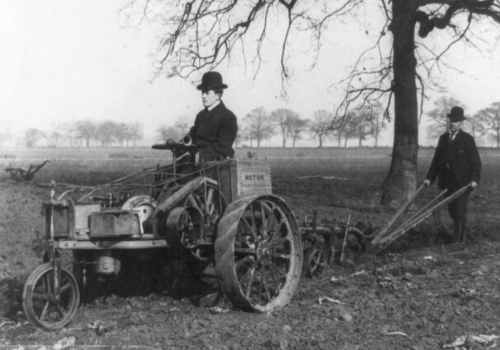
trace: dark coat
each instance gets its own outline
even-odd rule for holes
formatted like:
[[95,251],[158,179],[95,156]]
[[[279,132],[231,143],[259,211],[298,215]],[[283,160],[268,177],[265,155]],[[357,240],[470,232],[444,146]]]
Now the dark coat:
[[236,137],[238,129],[236,116],[231,111],[227,109],[222,101],[218,105],[211,110],[205,109],[197,114],[194,125],[190,130],[189,135],[193,138],[193,143],[197,145],[200,157],[200,161],[211,161],[220,158],[233,157],[235,152],[232,147]]
[[438,187],[442,190],[444,189],[457,190],[456,185],[460,188],[468,184],[473,181],[479,185],[482,165],[479,154],[473,137],[469,134],[461,130],[459,130],[453,141],[449,142],[450,133],[446,132],[440,136],[431,165],[426,177],[432,184],[438,176]]

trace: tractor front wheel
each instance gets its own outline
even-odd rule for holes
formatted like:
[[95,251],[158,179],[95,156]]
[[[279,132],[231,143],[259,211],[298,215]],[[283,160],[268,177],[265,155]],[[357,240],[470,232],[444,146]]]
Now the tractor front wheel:
[[52,263],[45,263],[34,270],[26,282],[23,290],[22,301],[25,314],[29,322],[34,326],[50,331],[56,330],[62,328],[72,320],[76,313],[79,303],[79,292],[78,285],[75,278],[70,272],[63,268],[56,272]]

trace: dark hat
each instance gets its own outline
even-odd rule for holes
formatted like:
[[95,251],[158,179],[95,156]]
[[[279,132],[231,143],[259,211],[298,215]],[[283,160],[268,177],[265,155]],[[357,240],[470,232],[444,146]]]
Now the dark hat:
[[447,116],[450,120],[450,122],[453,122],[462,121],[466,119],[464,116],[464,111],[461,107],[455,106],[454,108],[453,106],[450,112]]
[[220,89],[224,89],[228,87],[226,84],[223,84],[222,75],[219,73],[214,71],[210,71],[205,73],[202,78],[202,83],[196,87],[199,90],[207,90]]

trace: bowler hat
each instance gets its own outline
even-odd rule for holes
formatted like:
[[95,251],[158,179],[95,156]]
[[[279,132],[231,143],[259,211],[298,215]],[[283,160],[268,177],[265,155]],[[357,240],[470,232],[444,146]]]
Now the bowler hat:
[[450,120],[450,122],[453,122],[462,121],[466,119],[464,116],[464,111],[461,107],[455,106],[453,106],[449,114],[447,116]]
[[202,83],[196,87],[199,90],[207,90],[220,89],[224,89],[228,87],[226,84],[223,84],[222,75],[219,73],[214,71],[210,71],[205,73],[202,78]]

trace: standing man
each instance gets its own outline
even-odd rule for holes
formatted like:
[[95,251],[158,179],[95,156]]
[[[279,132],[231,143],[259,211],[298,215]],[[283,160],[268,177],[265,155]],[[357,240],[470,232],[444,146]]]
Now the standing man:
[[461,130],[462,125],[465,118],[463,109],[455,105],[447,116],[449,120],[449,131],[440,136],[436,150],[430,167],[424,182],[424,186],[429,186],[438,176],[438,186],[440,190],[448,189],[447,196],[467,185],[471,186],[464,194],[448,204],[448,211],[454,223],[454,230],[455,240],[462,242],[466,241],[465,227],[467,211],[467,205],[471,191],[478,186],[480,181],[481,169],[481,160],[473,137],[469,134]]
[[223,92],[228,86],[224,84],[220,73],[212,71],[204,74],[202,78],[202,83],[196,88],[202,92],[202,99],[205,109],[198,113],[195,120],[194,125],[190,130],[189,134],[198,148],[200,161],[210,161],[228,158],[232,158],[235,153],[232,146],[236,138],[238,128],[236,116],[227,108],[221,100]]

